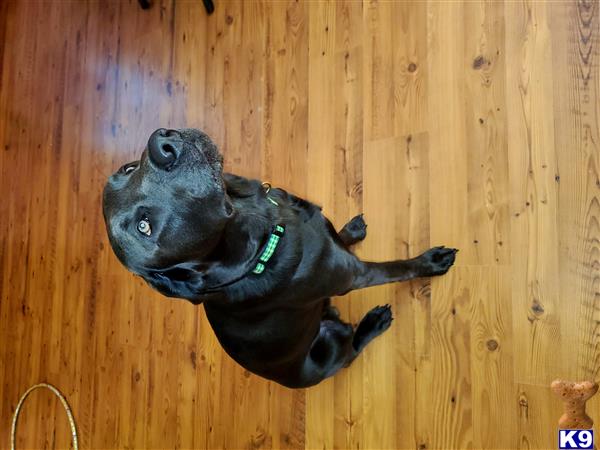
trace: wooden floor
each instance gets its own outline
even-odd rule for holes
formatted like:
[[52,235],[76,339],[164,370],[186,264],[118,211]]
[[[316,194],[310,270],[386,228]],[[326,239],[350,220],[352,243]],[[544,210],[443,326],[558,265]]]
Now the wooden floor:
[[[0,448],[8,447],[10,419],[20,395],[32,384],[44,380],[62,389],[73,407],[82,448],[405,448],[420,449],[481,448],[556,448],[556,424],[562,408],[548,388],[554,378],[597,379],[600,366],[600,8],[595,1],[397,2],[217,2],[216,14],[207,17],[200,1],[155,0],[152,10],[140,11],[136,1],[1,1],[0,8]],[[226,170],[270,181],[318,203],[337,226],[364,211],[370,234],[356,253],[373,261],[408,257],[440,243],[460,248],[456,266],[445,277],[365,290],[337,299],[343,318],[356,322],[375,304],[392,303],[396,320],[390,330],[371,344],[352,367],[312,389],[292,391],[245,372],[221,350],[200,307],[162,297],[121,267],[108,245],[100,208],[102,185],[111,172],[140,153],[150,132],[159,127],[200,127],[213,137],[225,155]],[[25,406],[18,434],[18,448],[66,448],[69,444],[68,424],[59,403],[47,392],[36,392]],[[600,394],[588,403],[592,417],[600,424]]]

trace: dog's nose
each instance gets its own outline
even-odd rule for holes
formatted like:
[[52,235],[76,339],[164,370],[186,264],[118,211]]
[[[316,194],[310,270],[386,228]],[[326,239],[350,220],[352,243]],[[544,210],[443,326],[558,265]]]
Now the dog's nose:
[[151,134],[148,143],[148,151],[150,159],[156,166],[162,169],[167,169],[171,167],[179,157],[183,148],[183,142],[178,131],[161,128]]

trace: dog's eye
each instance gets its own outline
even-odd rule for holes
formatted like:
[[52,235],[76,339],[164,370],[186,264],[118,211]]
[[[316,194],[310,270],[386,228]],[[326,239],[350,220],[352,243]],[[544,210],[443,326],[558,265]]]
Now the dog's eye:
[[121,172],[126,175],[127,175],[131,173],[137,169],[139,165],[137,162],[133,162],[135,163],[129,163],[123,166],[122,165]]
[[152,235],[151,234],[151,228],[149,220],[146,217],[138,222],[137,228],[139,232],[148,236]]

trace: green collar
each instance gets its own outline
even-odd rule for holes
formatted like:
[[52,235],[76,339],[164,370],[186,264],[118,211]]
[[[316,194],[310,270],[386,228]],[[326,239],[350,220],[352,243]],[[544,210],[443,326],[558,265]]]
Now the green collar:
[[261,254],[258,262],[252,272],[255,274],[261,274],[265,269],[265,265],[270,259],[273,255],[281,238],[283,237],[285,231],[285,227],[280,224],[275,226],[264,249]]

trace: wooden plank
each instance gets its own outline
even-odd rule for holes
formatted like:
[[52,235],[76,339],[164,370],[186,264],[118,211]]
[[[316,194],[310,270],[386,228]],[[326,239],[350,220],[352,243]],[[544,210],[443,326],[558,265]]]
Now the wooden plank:
[[308,106],[307,96],[308,82],[308,42],[307,6],[303,3],[291,2],[289,3],[274,3],[265,5],[269,19],[266,26],[265,41],[264,81],[262,145],[263,153],[262,176],[276,186],[280,186],[299,195],[305,195],[307,188],[307,128]]
[[[515,355],[515,382],[547,385],[561,366],[562,345],[560,328],[558,244],[557,210],[558,206],[556,174],[556,150],[553,131],[554,123],[552,87],[553,83],[552,56],[549,25],[548,4],[536,2],[520,4],[506,2],[505,7],[506,16],[512,19],[506,22],[506,51],[516,59],[506,70],[506,88],[508,115],[508,136],[511,213],[511,235],[513,279],[513,304],[514,340],[523,344],[519,353]],[[556,351],[547,351],[551,346]]]
[[[416,397],[414,389],[419,384],[416,378],[417,366],[422,369],[421,362],[426,356],[428,346],[425,327],[429,324],[429,309],[422,295],[427,289],[428,280],[420,280],[410,283],[377,287],[365,292],[361,305],[363,314],[376,305],[391,303],[396,319],[390,329],[367,348],[361,358],[363,375],[369,385],[376,386],[382,383],[388,386],[382,393],[364,386],[363,412],[360,418],[362,446],[367,444],[382,448],[404,445],[413,447],[416,439],[413,422],[416,411]],[[364,175],[364,208],[371,238],[363,244],[361,255],[368,260],[390,260],[412,256],[422,252],[428,245],[428,223],[429,199],[427,186],[429,182],[428,142],[426,133],[366,143],[365,155],[370,155],[363,159]],[[396,348],[388,348],[385,342],[400,342]]]
[[[357,2],[335,2],[335,55],[329,70],[329,76],[333,78],[334,94],[333,100],[334,110],[334,156],[333,167],[334,193],[332,209],[332,219],[338,229],[354,216],[364,212],[363,203],[363,122],[364,76],[362,39],[364,27],[363,20],[363,6]],[[334,415],[333,432],[334,448],[356,448],[365,445],[362,417],[364,390],[362,372],[363,360],[359,358],[352,363],[351,369],[341,371],[333,381],[333,407],[329,412]],[[366,294],[361,291],[355,291],[341,298],[334,299],[334,304],[338,307],[343,320],[356,325],[362,317],[363,303]],[[359,255],[364,244],[359,243],[353,248]]]
[[[262,53],[256,57],[262,60],[262,76],[255,79],[262,84],[262,97],[261,112],[262,116],[261,137],[262,163],[260,169],[261,178],[298,195],[307,195],[310,177],[307,160],[308,139],[307,135],[309,74],[308,67],[309,11],[305,2],[264,3],[265,27]],[[306,403],[304,390],[291,391],[274,383],[269,383],[270,426],[273,430],[273,441],[269,444],[276,448],[300,448],[305,446],[305,416]]]
[[466,154],[468,176],[467,180],[468,210],[468,236],[465,243],[468,247],[460,250],[467,254],[471,262],[481,264],[510,264],[510,237],[508,153],[506,120],[505,69],[505,38],[504,5],[500,2],[485,3],[480,2],[466,4],[464,18],[465,28],[471,32],[465,34],[465,59],[467,64],[465,80]]
[[[401,257],[405,250],[396,244],[398,211],[407,201],[406,195],[400,196],[396,193],[405,191],[405,172],[397,170],[398,160],[403,156],[396,150],[402,145],[400,139],[391,138],[381,141],[365,143],[363,158],[363,195],[365,219],[369,225],[369,232],[373,238],[364,243],[362,247],[361,257],[367,260],[391,260]],[[365,349],[361,356],[364,388],[361,414],[357,418],[362,427],[361,433],[364,441],[376,448],[392,448],[396,446],[397,424],[395,419],[397,412],[396,394],[397,376],[395,369],[394,350],[389,344],[396,341],[397,328],[395,322],[386,333],[379,337]],[[396,297],[396,288],[392,285],[385,285],[369,289],[360,305],[362,315],[377,305],[391,304],[395,315],[399,313],[399,301]],[[390,390],[376,390],[367,388],[382,383],[390,386]]]
[[596,379],[598,375],[599,348],[598,325],[600,318],[600,308],[598,304],[598,286],[600,275],[598,264],[600,207],[598,192],[600,181],[600,149],[599,116],[597,102],[600,87],[596,81],[600,75],[598,68],[598,40],[600,36],[600,21],[598,4],[593,2],[553,3],[550,11],[553,66],[566,69],[554,71],[554,104],[555,126],[554,135],[557,161],[556,174],[557,200],[560,206],[557,219],[560,244],[559,251],[560,283],[560,327],[565,349],[558,377],[578,379]]
[[518,394],[518,421],[517,436],[518,442],[516,448],[529,449],[541,449],[554,448],[558,447],[557,442],[557,426],[558,420],[564,411],[562,403],[550,390],[549,386],[543,386],[525,385],[517,384]]
[[[381,28],[381,32],[389,33],[384,42],[384,47],[392,46],[393,90],[394,109],[393,107],[394,136],[403,136],[420,133],[429,130],[428,119],[428,104],[427,99],[429,95],[427,62],[428,58],[427,41],[427,3],[423,1],[410,0],[401,2],[391,2],[391,12],[389,25],[385,28]],[[382,59],[380,63],[386,65],[390,64],[390,60]],[[382,14],[388,13],[380,7]],[[378,96],[378,101],[383,100]]]
[[[335,138],[336,124],[344,118],[338,116],[336,97],[340,94],[335,76],[336,48],[336,6],[334,2],[308,3],[308,59],[308,96],[311,101],[308,103],[307,182],[306,188],[308,197],[323,207],[324,213],[334,220],[334,199],[336,192],[336,173],[334,164],[336,160],[336,142]],[[330,379],[311,389],[306,391],[306,447],[311,448],[334,448],[334,394],[334,380]]]
[[473,389],[471,353],[472,349],[472,337],[470,323],[472,307],[472,295],[471,288],[473,280],[468,268],[455,267],[446,276],[437,278],[432,297],[431,316],[431,373],[429,377],[430,393],[419,391],[429,399],[428,408],[419,412],[430,418],[435,416],[436,420],[429,424],[428,428],[420,430],[421,439],[428,448],[441,448],[452,449],[473,447]]
[[494,266],[472,267],[458,271],[467,270],[466,287],[470,292],[471,304],[470,336],[473,415],[473,448],[517,448],[516,434],[518,419],[514,406],[516,392],[514,380],[514,355],[518,350],[513,339],[511,297],[511,271],[509,266]]
[[[461,249],[458,265],[472,263],[473,257],[465,231],[468,227],[468,176],[466,130],[466,114],[464,74],[466,70],[465,55],[465,47],[464,4],[453,2],[428,2],[428,84],[428,116],[430,124],[434,124],[429,131],[430,143],[430,166],[432,183],[431,188],[431,197],[435,202],[431,209],[431,235],[432,245],[444,245]],[[435,300],[435,282],[432,287]]]

